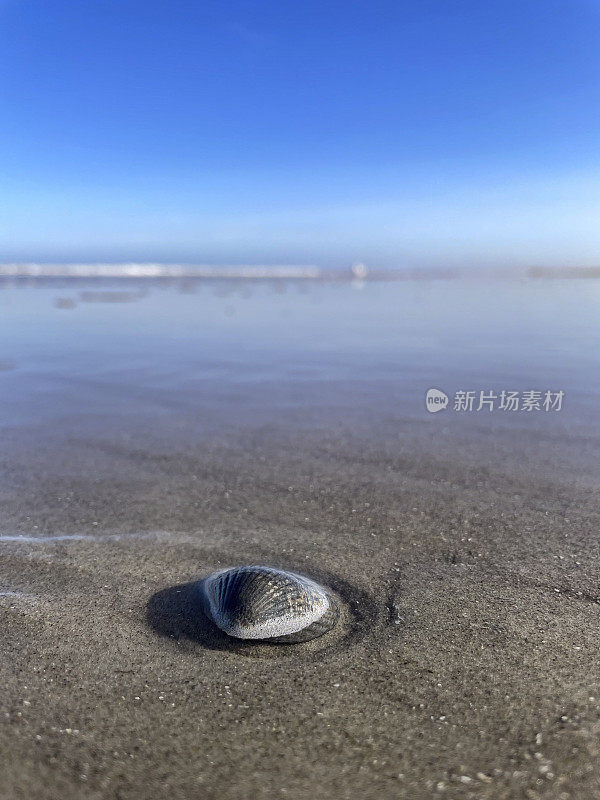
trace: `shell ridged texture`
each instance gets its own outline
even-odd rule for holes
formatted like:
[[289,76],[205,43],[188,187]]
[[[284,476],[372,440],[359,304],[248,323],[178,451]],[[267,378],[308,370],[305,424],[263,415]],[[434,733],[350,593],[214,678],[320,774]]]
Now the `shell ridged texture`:
[[310,579],[295,573],[257,565],[221,570],[200,581],[200,591],[204,609],[217,626],[231,636],[244,639],[267,639],[272,641],[291,642],[305,641],[321,635],[334,626],[338,616],[337,604],[325,589]]

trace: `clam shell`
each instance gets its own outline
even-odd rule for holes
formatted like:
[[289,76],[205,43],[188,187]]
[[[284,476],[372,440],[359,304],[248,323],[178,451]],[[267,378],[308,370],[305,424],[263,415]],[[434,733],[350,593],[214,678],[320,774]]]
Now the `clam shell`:
[[339,615],[339,609],[335,600],[326,589],[307,577],[298,574],[260,565],[253,565],[220,570],[204,578],[199,584],[199,592],[204,612],[222,630],[230,636],[242,639],[265,640],[272,642],[303,642],[320,636],[334,627]]

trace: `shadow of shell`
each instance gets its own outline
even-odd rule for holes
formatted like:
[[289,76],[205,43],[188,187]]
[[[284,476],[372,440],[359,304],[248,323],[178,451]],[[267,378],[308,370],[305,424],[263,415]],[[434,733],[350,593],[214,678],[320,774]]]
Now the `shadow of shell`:
[[181,643],[191,643],[207,650],[229,652],[253,658],[284,659],[297,658],[303,661],[312,656],[322,658],[324,653],[335,653],[355,645],[364,638],[374,633],[380,613],[379,605],[368,594],[331,574],[320,571],[312,574],[319,580],[324,580],[337,598],[340,614],[338,624],[325,635],[307,642],[297,643],[277,643],[266,640],[243,640],[230,637],[218,628],[203,612],[199,589],[200,580],[169,587],[159,591],[149,598],[146,608],[146,621],[150,628],[159,635]]

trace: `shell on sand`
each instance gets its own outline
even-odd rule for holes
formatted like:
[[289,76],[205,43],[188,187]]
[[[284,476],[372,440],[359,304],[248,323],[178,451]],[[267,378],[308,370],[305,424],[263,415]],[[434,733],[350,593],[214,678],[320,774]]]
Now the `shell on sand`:
[[298,574],[260,565],[253,565],[220,570],[204,578],[199,584],[199,591],[204,611],[220,629],[232,637],[273,642],[302,642],[318,637],[330,630],[335,624],[339,615],[338,605],[326,589],[307,577]]

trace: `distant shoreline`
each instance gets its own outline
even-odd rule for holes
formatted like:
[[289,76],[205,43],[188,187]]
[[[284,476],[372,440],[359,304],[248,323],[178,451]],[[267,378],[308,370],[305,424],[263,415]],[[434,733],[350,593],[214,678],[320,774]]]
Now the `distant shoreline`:
[[323,281],[384,281],[476,279],[600,279],[600,267],[562,267],[554,268],[536,267],[508,269],[431,268],[377,269],[358,264],[346,269],[325,269],[315,265],[220,265],[147,263],[128,262],[120,263],[0,263],[0,279],[119,279],[252,280],[267,281],[280,280]]

